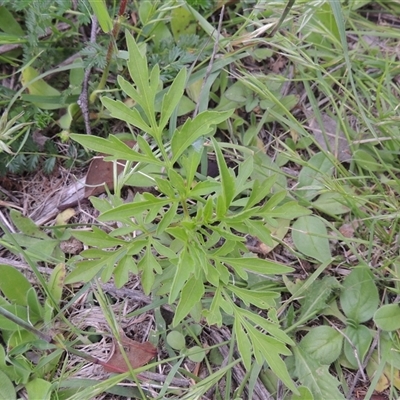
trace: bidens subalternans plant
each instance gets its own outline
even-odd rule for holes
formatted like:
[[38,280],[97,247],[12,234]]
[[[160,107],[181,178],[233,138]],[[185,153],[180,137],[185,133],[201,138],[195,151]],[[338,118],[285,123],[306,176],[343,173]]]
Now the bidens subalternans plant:
[[[250,150],[243,148],[238,163],[237,176],[227,165],[219,143],[213,137],[217,125],[228,119],[233,111],[205,111],[187,120],[177,128],[174,113],[184,92],[187,79],[186,69],[182,69],[166,92],[161,89],[158,65],[149,72],[146,58],[131,35],[126,33],[129,56],[128,66],[133,85],[120,76],[118,81],[123,93],[134,101],[135,106],[131,108],[123,102],[103,97],[102,102],[112,116],[126,122],[141,131],[135,138],[137,145],[133,150],[112,134],[108,139],[72,134],[73,139],[90,149],[107,154],[110,160],[125,160],[131,162],[118,182],[129,182],[133,174],[143,173],[158,192],[137,193],[132,202],[124,205],[117,195],[110,201],[91,198],[93,205],[101,212],[99,220],[103,222],[118,221],[118,228],[107,232],[93,226],[92,232],[75,230],[73,235],[90,247],[81,253],[81,259],[67,277],[66,282],[89,281],[98,275],[105,282],[112,277],[119,288],[128,281],[130,273],[140,274],[144,292],[167,297],[170,304],[177,304],[173,321],[174,327],[190,314],[199,315],[199,309],[208,324],[222,325],[225,315],[234,316],[234,330],[239,350],[246,368],[250,368],[253,355],[260,366],[266,361],[275,374],[292,390],[297,391],[280,356],[292,354],[287,346],[294,343],[280,328],[275,309],[279,291],[252,288],[247,278],[257,276],[268,282],[268,276],[292,272],[291,268],[269,260],[259,258],[247,249],[245,236],[249,234],[257,237],[264,243],[272,245],[272,238],[268,226],[274,225],[274,219],[284,216],[289,219],[309,214],[308,210],[287,199],[284,190],[271,195],[275,180],[272,176],[262,181],[251,179],[254,165]],[[214,150],[220,176],[199,181],[197,173],[205,148],[201,144],[207,141]],[[264,318],[251,310],[251,305],[268,311],[268,318]],[[145,133],[150,137],[153,147],[144,138]]]

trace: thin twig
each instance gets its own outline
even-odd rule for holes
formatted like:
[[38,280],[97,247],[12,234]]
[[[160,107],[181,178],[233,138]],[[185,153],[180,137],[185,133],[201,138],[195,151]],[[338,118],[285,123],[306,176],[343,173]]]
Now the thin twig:
[[[219,45],[219,40],[222,23],[223,18],[224,14],[225,6],[224,4],[221,8],[221,11],[217,30],[217,34],[215,42],[213,47],[213,51],[211,55],[210,61],[207,67],[206,73],[203,81],[199,97],[199,99],[201,99],[204,89],[206,83],[211,73],[214,61]],[[198,101],[195,108],[193,115],[193,118],[198,114],[199,110],[199,101]]]
[[[160,382],[165,382],[169,376],[160,374],[147,371],[138,374],[138,378],[142,379],[143,381],[150,380]],[[170,385],[181,387],[188,387],[190,384],[190,380],[185,378],[172,378]]]
[[48,343],[53,343],[52,338],[52,337],[45,334],[40,331],[31,325],[27,322],[18,317],[2,307],[0,307],[0,315],[1,315],[11,321],[18,325],[37,336],[39,338],[43,340]]
[[111,34],[111,36],[106,56],[106,64],[103,70],[103,73],[99,82],[96,90],[92,94],[89,100],[93,104],[97,96],[97,93],[104,89],[107,80],[109,75],[110,67],[112,59],[112,56],[116,49],[116,43],[120,29],[122,21],[123,20],[127,5],[127,0],[121,0],[117,18],[116,18]]
[[[379,341],[380,334],[380,330],[378,330],[378,331],[371,346],[367,355],[364,360],[363,365],[363,370],[367,365]],[[351,399],[356,386],[360,378],[361,374],[360,370],[358,370],[354,378],[351,386],[346,396],[346,399]]]
[[359,357],[358,352],[356,347],[348,336],[333,324],[328,320],[328,321],[332,327],[340,333],[348,342],[352,348],[355,358],[357,362],[358,368],[358,373],[360,373],[364,381],[366,380],[366,377],[364,372],[364,368]]
[[[91,70],[91,64],[86,69],[82,86],[82,91],[79,97],[78,104],[80,107],[84,121],[85,125],[86,134],[89,135],[91,134],[90,120],[89,111],[89,105],[88,107],[89,102],[88,98],[89,98],[88,94],[89,82]],[[92,19],[91,34],[90,39],[90,43],[96,43],[96,34],[98,25],[98,21],[95,15],[91,17]]]

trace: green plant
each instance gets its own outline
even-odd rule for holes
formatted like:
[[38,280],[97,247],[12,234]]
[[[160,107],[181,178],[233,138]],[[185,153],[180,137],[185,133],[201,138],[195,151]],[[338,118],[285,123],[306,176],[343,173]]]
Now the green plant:
[[[295,374],[301,383],[313,393],[315,399],[324,399],[332,395],[336,399],[344,399],[343,394],[337,389],[341,382],[330,373],[329,368],[332,365],[359,370],[365,368],[367,359],[367,370],[370,377],[377,373],[380,377],[385,366],[385,375],[398,387],[395,370],[399,368],[399,359],[398,354],[389,355],[386,348],[391,345],[397,347],[397,344],[389,339],[389,335],[384,334],[379,340],[382,356],[380,360],[375,352],[372,359],[368,357],[373,339],[377,336],[377,332],[368,325],[373,317],[377,327],[390,332],[399,325],[388,319],[397,316],[399,312],[398,305],[389,305],[378,308],[379,300],[378,289],[374,281],[373,275],[368,267],[363,264],[354,268],[341,285],[332,277],[326,277],[305,289],[301,285],[289,288],[294,297],[301,295],[305,297],[301,304],[301,311],[298,316],[298,320],[294,319],[289,329],[293,329],[318,315],[323,315],[327,317],[335,317],[340,323],[329,319],[330,325],[322,325],[308,329],[308,332],[294,348],[294,361]],[[339,299],[341,312],[336,301],[333,296],[340,289]],[[390,373],[390,368],[396,369]]]
[[0,325],[1,337],[7,348],[0,347],[0,372],[2,379],[1,393],[3,398],[16,399],[16,390],[13,384],[18,385],[23,385],[31,398],[49,399],[52,387],[48,377],[53,377],[56,372],[64,350],[51,343],[47,336],[47,332],[52,325],[55,310],[59,308],[62,295],[63,281],[65,277],[65,264],[59,264],[54,269],[48,282],[43,282],[46,289],[47,300],[42,305],[35,289],[28,281],[21,272],[8,265],[0,265],[1,278],[0,289],[4,295],[0,297]]
[[[123,91],[136,102],[136,107],[130,108],[122,102],[103,97],[102,101],[113,117],[123,120],[142,131],[136,138],[137,146],[132,150],[113,135],[106,139],[72,134],[73,139],[84,146],[110,155],[110,159],[123,159],[134,163],[130,172],[126,171],[115,188],[116,194],[111,202],[92,198],[93,205],[101,212],[99,220],[103,222],[119,221],[121,227],[106,232],[95,227],[90,231],[74,230],[73,235],[91,248],[81,253],[82,260],[73,265],[65,283],[87,282],[99,275],[105,283],[112,275],[118,287],[127,283],[130,273],[140,274],[144,292],[168,297],[170,305],[177,303],[173,321],[175,327],[189,315],[203,315],[209,324],[221,325],[226,314],[234,317],[234,332],[242,359],[247,368],[251,367],[252,353],[261,366],[266,360],[270,368],[291,390],[296,391],[280,355],[290,355],[287,345],[294,343],[280,328],[275,309],[280,287],[268,280],[268,276],[289,273],[291,268],[267,259],[260,259],[249,253],[245,245],[245,234],[254,234],[265,243],[274,245],[268,226],[275,226],[277,218],[284,217],[290,219],[309,214],[308,210],[287,199],[287,194],[282,190],[270,196],[275,180],[272,176],[262,181],[252,179],[253,167],[252,152],[238,146],[238,170],[236,178],[232,169],[228,168],[221,149],[226,147],[214,138],[215,126],[225,121],[233,112],[204,111],[171,132],[171,140],[165,129],[168,124],[172,127],[170,119],[181,98],[186,82],[186,70],[181,70],[167,91],[162,93],[160,113],[156,112],[155,103],[159,90],[159,70],[157,65],[149,72],[145,57],[131,35],[126,33],[129,56],[128,66],[134,86],[120,76],[118,80]],[[137,194],[130,204],[121,204],[118,194],[123,183],[133,181],[133,176],[143,173],[150,184],[156,187],[158,194],[149,193]],[[215,152],[219,170],[219,179],[198,180],[196,172],[201,162],[203,153],[210,146]],[[263,277],[264,283],[259,289],[250,288],[249,279],[257,281],[257,276]],[[268,318],[264,318],[253,312],[252,305],[268,311]],[[157,146],[156,153],[143,137],[144,133],[150,136]],[[234,298],[240,299],[240,306],[236,304]],[[176,164],[182,168],[178,174]]]

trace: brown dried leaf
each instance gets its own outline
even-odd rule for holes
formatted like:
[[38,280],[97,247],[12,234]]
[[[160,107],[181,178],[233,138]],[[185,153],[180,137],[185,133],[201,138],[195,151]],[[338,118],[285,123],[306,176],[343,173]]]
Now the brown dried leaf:
[[[136,369],[145,365],[157,355],[157,349],[151,342],[145,342],[141,343],[133,340],[125,336],[125,334],[121,333],[121,341],[132,369]],[[127,365],[118,345],[118,343],[114,342],[114,352],[110,358],[106,363],[102,363],[103,368],[108,372],[115,373],[123,373],[129,371],[129,367]]]
[[66,225],[70,219],[74,216],[75,216],[75,210],[72,208],[68,208],[66,209],[57,215],[55,225]]
[[[109,190],[112,190],[114,185],[113,172],[113,163],[105,161],[103,156],[98,156],[93,158],[89,167],[86,178],[85,198],[91,196],[95,196],[101,194],[105,192],[105,184]],[[123,166],[117,163],[117,172],[118,174],[122,172]]]
[[[104,161],[105,155],[100,155],[93,158],[89,167],[86,178],[85,198],[88,198],[90,196],[95,196],[101,194],[105,192],[105,184],[109,190],[113,189],[114,185],[113,162]],[[118,160],[117,167],[117,174],[120,174],[123,170],[125,162]],[[125,142],[129,147],[133,147],[136,142],[131,140]]]
[[345,237],[347,238],[351,238],[354,237],[354,233],[357,228],[358,228],[359,224],[360,223],[356,220],[352,221],[352,222],[344,224],[339,228],[339,232]]
[[[313,117],[310,119],[308,128],[312,131],[316,140],[323,149],[329,151],[341,162],[347,162],[351,160],[351,152],[347,138],[342,131],[337,129],[337,122],[325,113],[321,113],[321,117],[323,125],[323,129],[319,124],[317,118]],[[313,115],[310,113],[306,113],[307,117],[309,118]]]

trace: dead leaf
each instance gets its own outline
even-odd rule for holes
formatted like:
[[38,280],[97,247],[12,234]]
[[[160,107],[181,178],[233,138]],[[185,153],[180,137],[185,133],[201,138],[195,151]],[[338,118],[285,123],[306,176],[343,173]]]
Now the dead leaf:
[[[92,159],[86,177],[85,198],[101,194],[105,192],[105,184],[109,190],[112,190],[114,185],[113,172],[113,162],[108,162],[104,160],[104,156],[97,156]],[[123,166],[118,163],[117,166],[117,173],[119,174],[123,171]]]
[[[121,343],[123,346],[132,369],[136,369],[145,365],[157,355],[157,348],[151,343],[147,341],[142,343],[133,340],[125,336],[125,334],[121,331]],[[119,346],[115,340],[114,345],[114,352],[110,358],[106,363],[102,363],[103,368],[108,372],[115,373],[123,373],[129,371],[129,367],[126,363]]]
[[339,229],[339,231],[344,237],[349,238],[353,238],[355,230],[358,228],[359,224],[360,223],[356,220],[353,221],[342,225]]
[[310,119],[308,127],[314,135],[315,139],[321,147],[323,149],[330,152],[341,162],[347,162],[351,160],[351,152],[347,138],[342,131],[338,129],[336,121],[325,113],[321,113],[321,119],[324,127],[320,126],[316,117],[312,117],[311,113],[307,111],[306,116]]
[[[85,199],[91,196],[95,196],[105,192],[105,184],[109,190],[112,190],[114,186],[113,162],[104,160],[105,155],[100,155],[93,158],[89,167],[86,178]],[[117,174],[120,174],[123,170],[125,162],[118,160],[117,165]],[[129,140],[125,142],[131,148],[137,143],[133,140]]]
[[68,208],[66,209],[57,215],[55,225],[66,225],[71,218],[75,215],[75,210],[72,208]]
[[72,236],[69,240],[63,241],[60,242],[60,249],[64,254],[75,255],[80,254],[80,253],[83,249],[83,243],[73,237]]
[[40,151],[43,151],[45,144],[49,139],[48,137],[44,136],[41,132],[41,130],[35,130],[32,135],[32,140],[37,144]]

